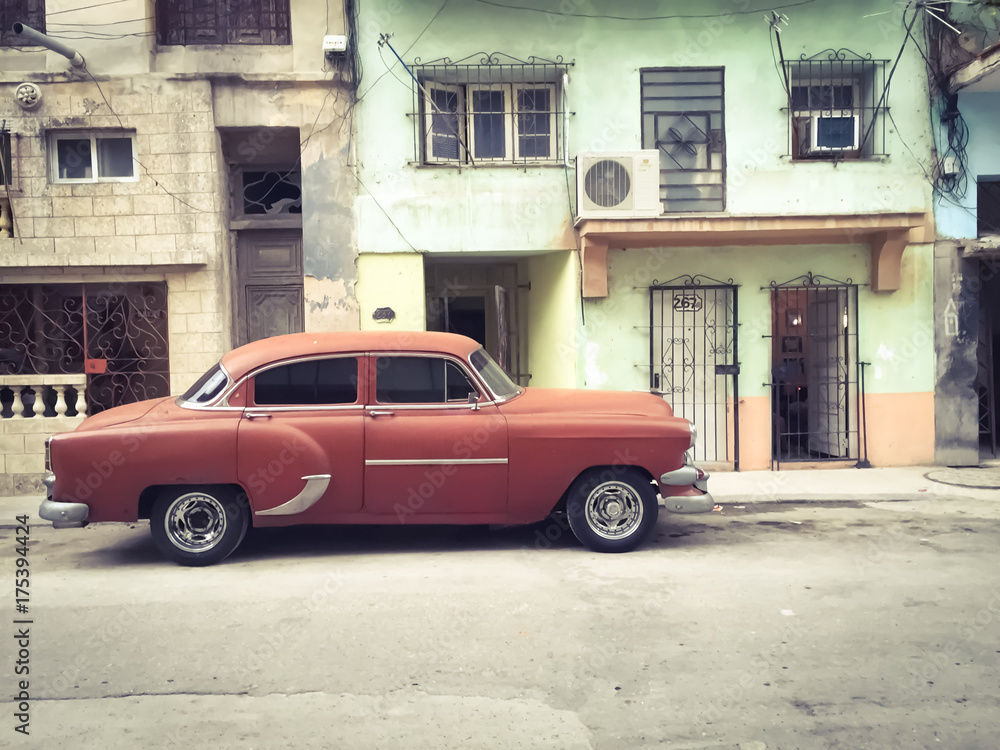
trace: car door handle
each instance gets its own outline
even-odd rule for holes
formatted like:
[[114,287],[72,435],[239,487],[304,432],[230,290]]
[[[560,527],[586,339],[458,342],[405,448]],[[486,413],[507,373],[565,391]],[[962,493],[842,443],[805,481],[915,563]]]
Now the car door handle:
[[273,416],[269,413],[259,412],[248,412],[244,414],[246,418],[251,420],[256,419],[269,419]]
[[373,417],[388,416],[393,416],[395,412],[388,410],[369,410],[369,415]]

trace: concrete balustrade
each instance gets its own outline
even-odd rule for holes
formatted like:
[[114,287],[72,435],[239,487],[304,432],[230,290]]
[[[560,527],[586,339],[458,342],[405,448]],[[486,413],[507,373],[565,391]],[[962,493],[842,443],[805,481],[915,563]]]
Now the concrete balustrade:
[[[67,401],[67,392],[72,389],[77,393],[74,406],[75,416],[86,417],[86,403],[83,395],[86,384],[86,374],[72,374],[70,375],[0,375],[0,391],[9,390],[13,395],[13,402],[9,407],[5,404],[0,416],[6,419],[25,419],[37,417],[65,417],[70,407]],[[49,390],[55,393],[56,399],[53,407],[54,413],[46,415],[45,398]]]

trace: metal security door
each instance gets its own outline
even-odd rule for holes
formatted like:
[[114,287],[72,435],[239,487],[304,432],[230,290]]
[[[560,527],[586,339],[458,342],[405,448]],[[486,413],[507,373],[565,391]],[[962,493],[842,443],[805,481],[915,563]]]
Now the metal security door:
[[739,362],[738,353],[737,285],[701,275],[683,275],[662,284],[655,281],[650,290],[650,388],[664,394],[673,407],[675,414],[694,422],[698,433],[692,457],[701,462],[732,462],[734,470],[739,470],[738,387]]
[[858,287],[849,280],[842,282],[809,273],[782,284],[771,283],[773,319],[772,334],[772,456],[777,469],[782,462],[859,460],[861,431],[859,416]]

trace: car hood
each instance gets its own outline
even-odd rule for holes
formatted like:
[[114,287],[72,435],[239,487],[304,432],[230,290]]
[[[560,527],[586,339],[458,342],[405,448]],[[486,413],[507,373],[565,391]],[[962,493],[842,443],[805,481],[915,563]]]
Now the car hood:
[[521,395],[504,405],[504,410],[510,407],[517,411],[528,411],[538,413],[563,413],[612,415],[662,418],[672,416],[673,412],[670,406],[664,399],[649,392],[588,390],[584,389],[557,389],[528,387],[524,389]]
[[87,418],[77,427],[76,432],[90,431],[134,421],[141,418],[158,406],[169,401],[173,401],[172,397],[163,397],[163,398],[148,400],[119,406],[111,408]]

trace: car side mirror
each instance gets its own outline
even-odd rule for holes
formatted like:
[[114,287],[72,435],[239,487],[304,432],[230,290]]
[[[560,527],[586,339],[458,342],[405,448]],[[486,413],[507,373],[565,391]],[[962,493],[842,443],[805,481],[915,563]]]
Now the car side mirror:
[[469,393],[468,398],[468,402],[474,411],[479,410],[479,394],[474,391]]

